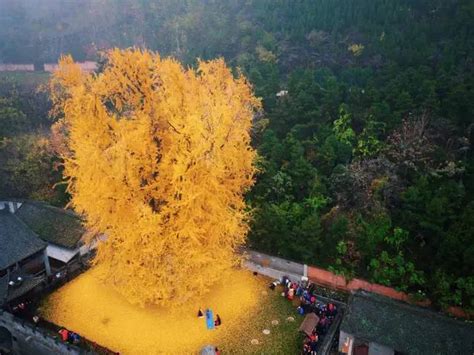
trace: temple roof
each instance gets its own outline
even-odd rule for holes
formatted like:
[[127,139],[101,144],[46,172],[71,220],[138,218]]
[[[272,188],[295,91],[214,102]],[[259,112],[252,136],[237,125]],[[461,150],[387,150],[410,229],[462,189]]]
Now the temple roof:
[[0,270],[8,267],[46,248],[47,244],[42,240],[18,218],[7,210],[5,209],[0,210]]
[[428,309],[408,304],[368,292],[360,291],[351,296],[340,330],[354,336],[359,339],[384,345],[404,354],[467,354],[472,355],[474,351],[474,325],[453,319]]

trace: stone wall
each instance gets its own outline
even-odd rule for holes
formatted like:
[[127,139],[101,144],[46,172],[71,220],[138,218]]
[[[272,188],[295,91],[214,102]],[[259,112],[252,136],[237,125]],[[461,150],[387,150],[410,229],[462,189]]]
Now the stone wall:
[[[87,72],[92,72],[96,70],[98,66],[96,62],[92,61],[87,61],[83,62],[78,62],[74,63],[76,64],[80,67],[82,71]],[[56,71],[59,67],[58,63],[45,63],[44,66],[44,71],[53,73],[52,72]]]
[[34,71],[34,64],[0,64],[0,72],[11,71]]
[[0,311],[0,327],[4,327],[11,333],[13,348],[12,354],[19,355],[28,355],[32,354],[39,355],[48,355],[52,354],[65,355],[91,355],[93,354],[70,344],[65,343],[58,339],[53,337],[52,334],[45,330],[37,327],[22,320],[5,311]]
[[[7,72],[14,71],[18,72],[27,71],[35,71],[35,67],[34,64],[0,64],[0,72]],[[84,62],[75,62],[83,71],[87,72],[91,72],[95,71],[98,67],[97,62],[91,61],[86,61]],[[56,71],[58,68],[58,63],[45,63],[42,68],[39,69],[39,71],[52,72]]]

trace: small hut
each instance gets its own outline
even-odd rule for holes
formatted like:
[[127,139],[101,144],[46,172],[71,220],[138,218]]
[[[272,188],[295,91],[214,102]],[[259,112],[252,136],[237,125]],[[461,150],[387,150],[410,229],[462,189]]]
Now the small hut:
[[313,331],[319,322],[319,317],[314,313],[310,313],[305,316],[305,317],[299,328],[299,331],[302,332],[308,336],[308,337],[311,336]]

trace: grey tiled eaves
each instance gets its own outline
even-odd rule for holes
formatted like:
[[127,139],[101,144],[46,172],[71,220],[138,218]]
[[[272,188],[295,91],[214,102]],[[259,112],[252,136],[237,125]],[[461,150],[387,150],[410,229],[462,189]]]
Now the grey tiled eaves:
[[4,269],[46,248],[47,243],[43,241],[20,220],[16,216],[6,210],[0,210],[0,270]]
[[363,291],[359,291],[351,296],[344,318],[341,324],[341,330],[354,336],[359,339],[384,345],[404,354],[430,355],[435,354],[445,354],[472,355],[474,351],[474,325],[453,319],[426,308],[415,306]]

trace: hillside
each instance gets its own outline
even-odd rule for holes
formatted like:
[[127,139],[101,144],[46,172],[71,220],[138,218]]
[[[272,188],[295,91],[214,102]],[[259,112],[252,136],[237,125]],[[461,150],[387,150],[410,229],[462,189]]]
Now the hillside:
[[[0,63],[40,63],[57,61],[61,53],[71,53],[76,60],[101,60],[100,51],[115,47],[137,46],[159,51],[163,56],[171,55],[192,66],[197,57],[207,59],[221,56],[235,68],[240,68],[253,84],[256,94],[263,98],[264,113],[256,118],[253,141],[261,156],[256,184],[246,197],[254,212],[248,246],[276,255],[329,268],[350,277],[355,275],[433,299],[439,307],[457,305],[474,310],[474,158],[472,148],[474,140],[474,2],[467,0],[333,0],[303,1],[279,0],[179,1],[90,0],[79,2],[55,0],[42,1],[0,0]],[[48,118],[49,103],[45,94],[32,90],[30,82],[1,79],[0,88],[0,195],[43,199],[58,204],[67,202],[63,185],[52,187],[62,179],[57,157],[48,132],[52,119]]]

